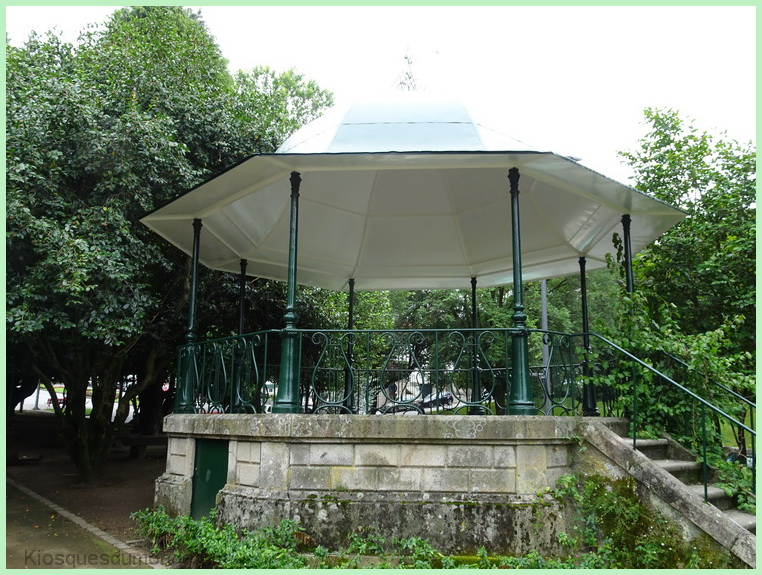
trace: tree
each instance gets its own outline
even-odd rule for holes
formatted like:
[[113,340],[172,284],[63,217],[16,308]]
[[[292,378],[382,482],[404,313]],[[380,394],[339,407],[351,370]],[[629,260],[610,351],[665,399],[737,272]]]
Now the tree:
[[[684,209],[688,216],[638,255],[634,262],[636,290],[632,295],[624,293],[622,313],[610,337],[621,342],[632,353],[741,422],[745,421],[749,406],[716,384],[753,399],[755,390],[755,274],[755,149],[751,143],[744,145],[696,129],[681,119],[676,111],[647,109],[645,115],[651,129],[640,142],[640,150],[621,154],[635,171],[638,189]],[[692,400],[646,370],[640,370],[637,401],[640,421],[646,433],[667,433],[699,451],[706,442],[711,465],[719,468],[721,479],[741,493],[751,484],[751,471],[725,463],[722,449],[727,420],[709,412],[707,417],[714,425],[704,428],[704,411]],[[624,369],[612,375],[610,384],[632,396],[631,382]],[[740,427],[733,427],[740,454],[745,455],[749,440]]]
[[277,75],[270,67],[257,67],[250,71],[239,71],[234,75],[238,106],[234,107],[237,119],[242,125],[247,126],[251,136],[257,144],[257,148],[263,151],[274,152],[286,138],[304,124],[317,118],[323,110],[332,105],[333,95],[323,90],[313,81],[307,80],[293,69]]
[[[391,292],[390,299],[396,328],[458,329],[472,327],[471,292],[467,289],[453,290],[425,290],[414,292]],[[582,331],[580,279],[576,276],[552,278],[547,280],[547,305],[550,331],[577,333]],[[477,323],[482,329],[513,327],[513,292],[510,285],[491,288],[477,288]],[[588,274],[588,295],[591,326],[610,326],[614,324],[616,306],[612,306],[612,301],[619,296],[614,279],[608,270],[599,270]],[[527,282],[524,287],[524,302],[528,328],[535,329],[541,328],[541,301],[540,282]],[[530,343],[530,354],[535,362],[541,355],[541,338],[531,338]]]
[[[187,292],[187,258],[149,232],[137,219],[152,209],[252,153],[262,151],[248,121],[261,108],[273,108],[314,95],[321,103],[315,108],[278,109],[288,129],[308,119],[332,98],[311,83],[303,91],[302,80],[290,74],[284,90],[295,90],[289,97],[254,99],[252,91],[238,90],[224,59],[198,16],[181,7],[135,7],[118,10],[102,29],[85,33],[77,47],[61,42],[57,36],[33,37],[21,48],[7,46],[7,329],[10,343],[26,346],[38,375],[52,393],[53,382],[65,384],[66,405],[54,405],[68,448],[83,480],[92,479],[95,466],[105,456],[135,396],[166,381],[181,338]],[[128,374],[139,376],[115,405],[115,391]],[[84,405],[91,391],[92,411],[88,414]]]
[[[56,404],[70,451],[84,479],[92,476],[91,460],[105,452],[113,434],[100,431],[110,421],[116,383],[130,349],[140,334],[140,320],[148,315],[155,302],[140,271],[142,258],[152,255],[132,232],[125,200],[144,204],[151,189],[159,187],[155,172],[139,176],[131,174],[126,167],[160,155],[165,162],[179,167],[177,173],[188,172],[181,146],[174,146],[166,120],[151,118],[134,108],[121,115],[104,113],[105,102],[98,90],[83,77],[73,48],[50,36],[45,42],[32,39],[23,50],[8,49],[7,152],[8,266],[8,321],[12,339],[22,340],[51,367],[48,373],[38,373],[51,391],[53,379],[64,383],[68,395],[65,410]],[[93,411],[88,415],[84,409],[89,385],[92,389]]]
[[650,131],[640,142],[640,150],[622,154],[635,172],[637,188],[655,197],[684,209],[689,215],[636,258],[637,288],[651,297],[653,311],[665,302],[674,307],[682,330],[687,334],[707,333],[729,322],[738,324],[729,334],[740,371],[750,374],[754,372],[755,324],[756,150],[751,143],[744,145],[698,130],[680,118],[676,111],[647,109],[644,115],[651,126]]

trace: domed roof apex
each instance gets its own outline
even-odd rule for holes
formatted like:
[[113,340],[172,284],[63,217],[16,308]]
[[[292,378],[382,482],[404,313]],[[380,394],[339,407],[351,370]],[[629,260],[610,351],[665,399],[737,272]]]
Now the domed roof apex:
[[324,115],[295,132],[276,152],[286,154],[412,152],[465,151],[527,151],[531,149],[527,144],[505,135],[474,119],[475,115],[460,99],[444,96],[436,96],[426,92],[398,92],[363,98],[348,105],[334,107]]

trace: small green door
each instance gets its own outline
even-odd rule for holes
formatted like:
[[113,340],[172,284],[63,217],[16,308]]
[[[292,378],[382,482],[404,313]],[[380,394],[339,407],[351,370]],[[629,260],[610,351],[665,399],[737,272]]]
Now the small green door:
[[216,506],[216,495],[225,484],[227,479],[228,457],[228,440],[204,439],[196,439],[195,458],[192,487],[191,516],[195,519],[200,519],[209,513]]

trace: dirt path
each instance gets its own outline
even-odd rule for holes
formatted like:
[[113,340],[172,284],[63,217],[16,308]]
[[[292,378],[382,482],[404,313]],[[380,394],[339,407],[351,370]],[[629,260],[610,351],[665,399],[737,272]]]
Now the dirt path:
[[56,438],[53,415],[37,412],[27,412],[14,416],[9,425],[8,453],[17,452],[22,463],[6,466],[6,473],[8,477],[75,514],[123,542],[138,539],[130,513],[153,506],[154,480],[164,472],[166,448],[161,447],[148,447],[144,458],[136,460],[128,458],[129,452],[127,447],[114,449],[97,479],[86,486],[78,481],[75,468]]
[[80,569],[149,568],[154,559],[145,556],[145,550],[126,547],[95,527],[83,523],[81,518],[71,516],[68,512],[48,501],[40,501],[39,496],[21,487],[8,484],[6,488],[6,569],[28,568],[35,569],[75,568]]

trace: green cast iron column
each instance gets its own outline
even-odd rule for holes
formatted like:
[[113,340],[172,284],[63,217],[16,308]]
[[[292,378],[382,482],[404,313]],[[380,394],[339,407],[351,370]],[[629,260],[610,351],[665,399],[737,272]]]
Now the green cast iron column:
[[633,272],[631,245],[631,235],[630,231],[631,225],[631,218],[629,214],[623,215],[621,220],[623,227],[623,237],[625,265],[627,293],[631,295],[634,291]]
[[[627,293],[631,295],[634,293],[634,287],[632,261],[631,242],[631,218],[629,214],[624,214],[621,219],[623,230],[623,240]],[[638,392],[638,371],[636,366],[633,366],[632,379],[631,378],[633,400],[631,416],[633,431],[633,449],[637,449],[638,409],[637,390]]]
[[347,329],[350,330],[354,329],[354,311],[355,289],[355,279],[351,277],[348,281],[349,292],[348,293],[348,325]]
[[202,227],[202,220],[197,218],[193,220],[193,235],[192,258],[190,287],[188,317],[185,338],[185,344],[191,344],[196,342],[197,316],[197,300],[198,278],[198,266],[200,258],[200,235]]
[[246,279],[247,259],[241,259],[240,262],[239,291],[239,314],[238,331],[239,335],[243,335],[245,327],[244,324],[245,299],[246,283]]
[[297,249],[298,227],[299,190],[302,176],[297,172],[292,172],[290,177],[291,187],[291,195],[289,241],[287,299],[286,310],[284,316],[285,328],[282,333],[283,337],[281,352],[281,362],[277,396],[272,411],[276,413],[298,413],[302,411],[299,401],[299,371],[298,334],[295,330],[298,317],[296,310]]
[[[350,413],[354,413],[354,380],[352,368],[353,360],[353,340],[354,334],[349,333],[347,347],[347,360],[348,364],[345,368],[344,406]],[[349,292],[348,293],[348,320],[347,329],[350,333],[354,328],[354,313],[355,291],[355,279],[351,277],[348,281]]]
[[513,355],[512,370],[512,383],[507,412],[511,415],[533,415],[537,412],[534,404],[529,371],[528,348],[528,332],[526,326],[527,317],[524,312],[521,259],[520,217],[519,210],[519,171],[516,167],[509,169],[509,176],[511,199],[511,217],[513,265],[514,312],[512,316],[514,327],[518,332],[512,336],[512,351]]
[[[476,331],[474,331],[472,345],[472,364],[471,401],[474,403],[468,411],[469,415],[480,415],[484,414],[484,408],[479,404],[476,403],[481,401],[481,389],[478,364],[478,343]],[[474,330],[478,329],[477,298],[476,290],[477,284],[477,277],[471,277],[471,304],[472,326]]]
[[[231,413],[239,413],[241,410],[241,365],[243,362],[245,352],[242,346],[236,345],[234,349],[234,357],[232,373],[232,383],[230,405]],[[245,300],[247,259],[240,259],[239,289],[238,336],[245,334]]]
[[196,333],[197,325],[197,300],[198,278],[198,267],[200,256],[200,234],[202,226],[202,219],[194,218],[193,223],[193,238],[190,285],[187,324],[184,340],[185,344],[180,352],[179,363],[179,379],[177,383],[176,396],[174,412],[184,414],[194,413],[194,391],[196,384],[195,355],[197,351],[195,344],[197,339]]
[[[579,257],[582,316],[583,346],[586,352],[590,353],[589,321],[586,276],[586,257]],[[590,379],[591,373],[590,367],[587,358],[583,363],[583,375],[584,379],[583,390],[583,414],[587,416],[599,416],[594,386]]]

